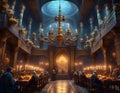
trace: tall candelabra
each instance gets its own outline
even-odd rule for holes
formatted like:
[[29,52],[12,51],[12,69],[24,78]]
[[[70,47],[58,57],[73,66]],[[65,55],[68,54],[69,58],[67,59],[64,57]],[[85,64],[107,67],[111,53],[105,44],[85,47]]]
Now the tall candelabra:
[[51,28],[48,34],[48,37],[44,37],[45,35],[44,34],[44,30],[41,26],[40,31],[40,41],[47,42],[50,44],[55,44],[56,40],[59,44],[60,45],[62,45],[62,42],[65,42],[63,43],[67,45],[70,44],[76,40],[78,39],[78,32],[79,31],[75,30],[75,35],[73,38],[70,28],[70,24],[68,24],[68,28],[65,34],[66,35],[63,35],[62,22],[64,22],[66,19],[64,15],[63,17],[61,10],[62,12],[61,8],[61,4],[59,0],[59,13],[58,14],[55,18],[55,20],[58,24],[58,27],[57,34],[55,37],[53,29],[50,27]]

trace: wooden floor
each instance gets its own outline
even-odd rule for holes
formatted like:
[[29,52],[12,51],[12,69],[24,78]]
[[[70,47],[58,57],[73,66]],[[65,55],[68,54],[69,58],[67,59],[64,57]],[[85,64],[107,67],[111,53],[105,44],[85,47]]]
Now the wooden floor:
[[45,88],[42,89],[41,93],[88,93],[87,90],[74,84],[71,80],[56,80],[58,81],[53,81],[46,85]]

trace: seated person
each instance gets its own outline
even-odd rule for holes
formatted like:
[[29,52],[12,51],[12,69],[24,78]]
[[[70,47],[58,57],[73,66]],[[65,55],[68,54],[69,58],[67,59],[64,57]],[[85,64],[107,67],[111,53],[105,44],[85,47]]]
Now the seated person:
[[5,70],[5,74],[4,72],[0,79],[0,93],[18,93],[18,91],[15,85],[15,83],[12,73],[12,68],[11,67],[7,67],[6,72]]
[[103,91],[102,87],[103,87],[102,83],[97,76],[97,73],[95,72],[94,71],[91,77],[91,82],[93,87],[97,89],[98,93],[103,93]]
[[39,78],[43,78],[44,76],[44,72],[41,72],[40,76],[39,74]]
[[35,71],[33,71],[31,79],[29,81],[29,85],[34,85],[38,83],[39,79]]
[[83,85],[84,87],[87,80],[87,78],[84,72],[82,70],[80,77],[82,87]]

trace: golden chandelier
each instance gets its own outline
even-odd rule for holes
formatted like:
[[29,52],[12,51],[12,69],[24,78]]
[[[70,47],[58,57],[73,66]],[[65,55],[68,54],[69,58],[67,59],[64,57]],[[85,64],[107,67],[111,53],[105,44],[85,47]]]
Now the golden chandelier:
[[44,37],[44,31],[42,27],[40,27],[40,40],[44,42],[47,42],[51,44],[55,43],[55,41],[59,42],[60,46],[62,43],[63,41],[66,45],[70,44],[78,39],[78,32],[76,28],[75,36],[73,38],[71,34],[72,34],[70,29],[70,25],[68,23],[68,28],[65,34],[66,35],[63,35],[62,22],[64,22],[66,20],[65,15],[64,17],[61,13],[61,7],[60,0],[59,1],[59,14],[55,17],[55,21],[58,22],[58,29],[57,34],[58,35],[54,36],[54,32],[51,30],[49,31],[48,36],[49,37]]

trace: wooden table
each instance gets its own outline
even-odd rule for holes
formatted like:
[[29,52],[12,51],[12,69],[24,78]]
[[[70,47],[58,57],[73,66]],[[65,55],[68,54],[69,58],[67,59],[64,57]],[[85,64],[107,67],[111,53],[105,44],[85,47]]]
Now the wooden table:
[[20,81],[16,81],[16,83],[15,83],[20,92],[21,93],[22,93],[22,92],[26,87],[27,86],[29,81],[23,80],[18,80]]

